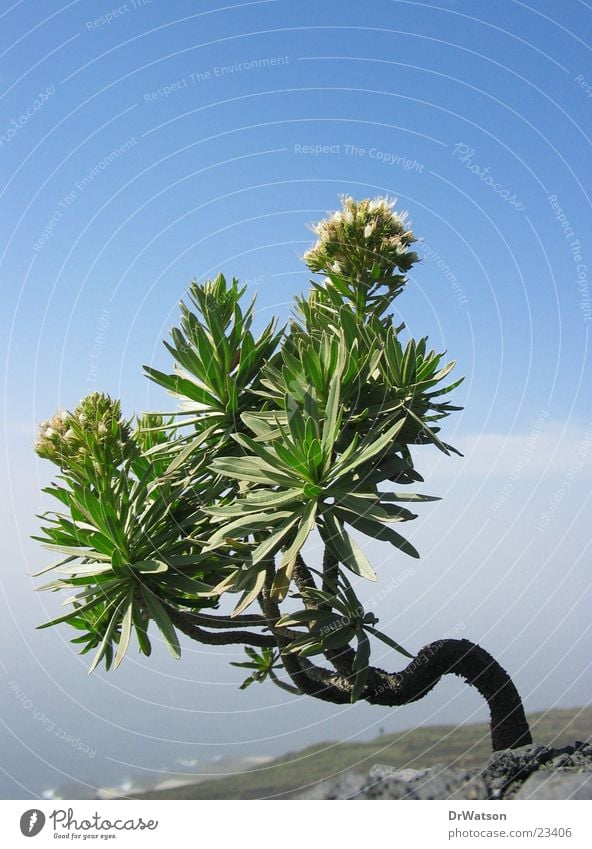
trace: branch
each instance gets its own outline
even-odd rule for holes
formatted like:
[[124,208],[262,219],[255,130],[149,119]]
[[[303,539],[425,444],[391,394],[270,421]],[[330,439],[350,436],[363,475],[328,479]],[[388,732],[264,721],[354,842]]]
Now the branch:
[[209,632],[197,626],[196,619],[200,616],[183,612],[169,605],[165,605],[172,622],[181,632],[192,639],[204,644],[215,645],[244,644],[264,648],[276,648],[276,639],[271,635],[264,635],[241,630]]
[[[287,669],[293,679],[304,692],[321,700],[337,704],[349,704],[351,700],[351,686],[348,679],[331,670],[316,666],[306,658],[298,657],[291,655],[281,656]],[[294,676],[290,672],[285,661],[294,658]]]
[[269,627],[273,634],[285,669],[296,687],[302,692],[320,699],[334,703],[346,703],[350,701],[348,682],[341,681],[329,671],[316,667],[305,658],[300,658],[293,654],[284,651],[291,641],[285,634],[285,629],[276,629],[275,624],[281,615],[278,604],[271,594],[271,589],[274,577],[274,565],[272,560],[267,568],[265,583],[259,596],[259,602]]
[[[323,653],[326,658],[342,676],[348,677],[353,674],[352,666],[355,654],[353,649],[348,645],[340,649],[328,650]],[[325,546],[323,561],[323,591],[332,593],[336,590],[338,575],[338,561]],[[315,586],[314,579],[299,554],[301,566],[298,561],[294,574],[294,578],[299,589],[305,588]],[[305,602],[305,608],[321,610],[326,609],[330,606],[309,600]]]
[[293,574],[293,578],[299,590],[316,588],[316,584],[313,576],[299,552],[296,559],[296,563]]
[[323,591],[334,595],[337,591],[338,578],[339,572],[339,562],[326,545],[324,550],[323,561],[323,572],[322,587]]
[[204,614],[202,613],[193,613],[192,617],[195,624],[212,629],[228,628],[233,629],[245,626],[254,627],[267,627],[267,623],[265,617],[255,614],[254,615],[248,614],[240,615],[234,618]]

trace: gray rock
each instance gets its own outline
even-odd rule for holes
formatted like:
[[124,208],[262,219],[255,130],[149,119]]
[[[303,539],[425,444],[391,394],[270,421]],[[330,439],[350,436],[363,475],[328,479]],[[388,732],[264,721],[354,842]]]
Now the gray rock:
[[534,745],[494,753],[482,769],[470,771],[461,768],[439,765],[423,769],[397,768],[383,764],[375,764],[366,776],[355,773],[346,773],[334,780],[322,782],[297,797],[304,799],[437,799],[441,800],[454,799],[481,800],[492,799],[592,799],[592,744],[577,741],[573,746],[566,746],[560,749]]
[[485,766],[481,774],[491,790],[491,799],[513,799],[531,774],[546,773],[560,773],[592,770],[592,745],[577,741],[573,746],[569,745],[559,749],[534,745],[494,753]]
[[481,773],[490,789],[492,799],[506,798],[512,784],[516,782],[521,782],[560,752],[543,746],[531,744],[527,746],[495,752],[490,758]]
[[534,800],[562,800],[566,799],[587,800],[592,799],[592,771],[584,772],[555,772],[540,770],[530,776],[522,785],[515,797],[519,800],[529,799]]
[[380,764],[375,764],[370,770],[368,777],[369,781],[373,782],[378,780],[394,778],[404,782],[410,782],[422,778],[430,773],[434,769],[442,769],[443,765],[431,768],[416,769],[408,768],[398,769],[392,765]]
[[592,770],[592,744],[577,741],[573,747],[569,746],[561,750],[562,754],[542,766],[543,769],[549,769],[560,770],[564,769],[584,771]]
[[[392,799],[425,800],[464,799],[483,800],[489,798],[489,789],[482,778],[461,768],[445,767],[435,767],[428,770],[407,770],[395,771],[391,776],[373,780],[371,776],[356,798],[363,799]],[[419,773],[410,777],[409,773]]]
[[405,799],[410,800],[433,799],[466,799],[483,800],[489,798],[489,789],[481,777],[463,769],[439,766],[420,770],[407,769],[397,770],[385,765],[375,765],[367,777],[354,773],[346,773],[337,779],[323,782],[298,795],[299,799],[335,800],[340,799],[370,800],[387,799]]
[[341,774],[338,778],[321,782],[298,794],[295,798],[305,800],[326,800],[351,799],[360,798],[359,794],[363,787],[367,781],[367,776],[353,772],[350,772]]

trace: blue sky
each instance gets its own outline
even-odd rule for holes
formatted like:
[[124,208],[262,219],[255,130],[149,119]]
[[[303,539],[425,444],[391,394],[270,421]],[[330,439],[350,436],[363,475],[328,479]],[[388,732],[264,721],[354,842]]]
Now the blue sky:
[[[592,317],[589,172],[592,93],[590,6],[578,0],[557,3],[376,1],[370,4],[276,0],[220,5],[209,2],[21,2],[0,4],[0,247],[3,446],[2,529],[4,635],[0,652],[11,740],[3,787],[8,796],[34,795],[72,775],[89,780],[107,774],[116,751],[127,751],[130,763],[163,763],[172,722],[183,740],[202,750],[279,753],[316,740],[408,727],[416,723],[483,719],[482,706],[456,682],[444,682],[425,702],[398,712],[294,703],[268,691],[237,693],[235,671],[194,646],[180,665],[159,653],[153,663],[126,662],[118,674],[88,678],[65,633],[33,631],[59,601],[34,594],[28,574],[47,561],[28,539],[42,505],[39,489],[52,472],[31,453],[35,423],[98,387],[121,397],[125,412],[169,408],[169,399],[142,376],[142,364],[169,364],[161,342],[176,319],[177,304],[190,280],[223,273],[243,279],[258,296],[259,321],[287,317],[292,297],[309,285],[301,255],[313,238],[305,226],[336,206],[338,194],[394,196],[409,213],[422,257],[396,306],[411,332],[446,350],[466,379],[456,397],[466,408],[447,423],[446,437],[465,452],[464,460],[425,455],[426,490],[445,498],[423,511],[410,533],[424,556],[414,573],[381,601],[381,624],[414,649],[455,628],[491,649],[513,672],[529,709],[589,704],[589,499],[592,449],[589,340]],[[42,728],[14,696],[14,679],[36,705],[99,746],[92,762]],[[386,586],[409,566],[381,548],[373,548]],[[149,703],[161,685],[160,709]],[[133,713],[144,737],[128,726]],[[196,739],[194,709],[203,721]]]

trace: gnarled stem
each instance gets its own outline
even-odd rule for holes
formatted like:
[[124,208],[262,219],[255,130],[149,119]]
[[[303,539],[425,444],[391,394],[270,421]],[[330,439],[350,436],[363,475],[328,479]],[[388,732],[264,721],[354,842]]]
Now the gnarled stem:
[[394,705],[403,705],[420,699],[434,687],[444,674],[457,674],[470,685],[475,687],[488,703],[490,714],[491,741],[493,750],[519,747],[533,742],[520,697],[509,675],[489,653],[479,646],[467,640],[446,639],[424,646],[404,670],[393,675],[371,667],[372,680],[364,697],[373,704]]
[[[446,639],[425,646],[404,670],[396,673],[389,673],[375,667],[370,667],[367,685],[361,697],[369,703],[388,706],[401,706],[419,700],[429,692],[445,674],[455,674],[477,689],[487,702],[490,711],[491,748],[495,751],[508,748],[514,748],[532,743],[532,739],[520,697],[509,675],[491,655],[479,646],[467,640]],[[298,688],[307,694],[325,701],[344,704],[350,702],[351,684],[349,676],[315,666],[310,661],[290,655],[282,655],[286,670]]]
[[[431,690],[444,674],[455,674],[477,689],[489,705],[492,749],[514,748],[531,743],[532,739],[520,696],[509,675],[489,653],[479,646],[467,640],[445,639],[425,646],[403,671],[391,674],[375,667],[369,667],[368,683],[361,697],[373,704],[399,706],[419,700]],[[300,663],[298,671],[299,687],[315,697],[338,702],[348,701],[352,686],[354,652],[350,647],[327,651],[325,655],[337,673],[314,666],[308,661]],[[313,579],[300,557],[298,577],[303,585]],[[336,563],[325,551],[324,574],[330,574]],[[303,675],[309,680],[303,687]]]
[[[376,667],[369,667],[367,683],[361,697],[369,703],[387,706],[401,706],[421,699],[447,674],[456,674],[473,687],[484,697],[489,707],[492,750],[518,747],[531,743],[532,739],[520,697],[509,675],[486,650],[467,640],[444,639],[424,646],[402,671],[390,673]],[[208,632],[199,626],[206,623],[212,628],[220,628],[223,621],[202,615],[184,612],[167,605],[167,609],[173,623],[187,636],[206,644],[241,644],[276,648],[281,652],[282,662],[294,686],[286,684],[282,688],[293,693],[304,693],[324,701],[340,704],[349,703],[351,698],[353,649],[347,647],[338,651],[327,652],[327,659],[335,666],[334,671],[317,666],[307,659],[284,651],[296,634],[285,628],[277,628],[275,624],[280,617],[280,608],[270,592],[275,570],[270,562],[265,585],[259,597],[263,615],[248,617],[249,624],[268,627],[270,634],[260,634],[242,630]],[[297,566],[297,583],[301,589],[314,583],[312,576],[300,557]],[[248,624],[246,616],[239,624]]]

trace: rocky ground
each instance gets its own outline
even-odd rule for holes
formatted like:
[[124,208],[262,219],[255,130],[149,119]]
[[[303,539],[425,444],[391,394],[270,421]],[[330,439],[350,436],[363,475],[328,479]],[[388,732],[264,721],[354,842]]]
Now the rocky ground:
[[440,799],[496,800],[523,799],[545,800],[556,799],[592,799],[592,743],[577,742],[559,749],[536,745],[495,752],[483,767],[469,770],[453,766],[439,765],[423,769],[398,769],[377,763],[367,775],[350,772],[333,781],[320,782],[297,798],[330,800],[343,799]]

